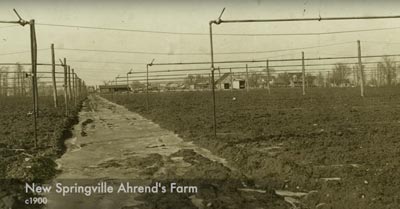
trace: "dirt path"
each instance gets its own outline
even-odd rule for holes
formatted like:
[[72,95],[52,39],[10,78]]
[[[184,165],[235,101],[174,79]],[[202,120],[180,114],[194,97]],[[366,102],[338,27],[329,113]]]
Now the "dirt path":
[[[162,209],[176,208],[195,209],[239,208],[278,209],[297,208],[298,201],[292,198],[293,194],[275,191],[268,188],[260,188],[237,170],[231,167],[224,159],[214,155],[209,151],[190,142],[184,141],[172,132],[161,128],[156,124],[146,119],[141,116],[98,96],[90,96],[85,103],[79,116],[80,120],[79,124],[74,127],[74,134],[72,138],[66,141],[67,151],[57,162],[60,174],[49,184],[53,186],[52,192],[47,194],[48,202],[45,209],[87,209],[91,208],[102,209],[149,209],[153,208]],[[157,192],[149,194],[137,193],[95,193],[88,197],[81,193],[63,196],[54,189],[57,182],[70,186],[77,184],[81,186],[94,186],[101,182],[105,182],[117,189],[121,183],[129,182],[133,185],[154,185],[158,182],[170,186],[172,182],[182,186],[196,186],[199,192],[174,193],[170,192],[164,193]]]
[[[170,156],[175,153],[183,153],[182,151],[193,150],[192,154],[200,156],[212,163],[220,164],[223,168],[227,165],[224,159],[215,156],[206,150],[184,141],[173,133],[161,128],[156,124],[125,108],[99,97],[91,96],[84,106],[83,110],[80,114],[80,123],[74,127],[74,137],[66,141],[67,151],[57,162],[62,173],[53,181],[76,181],[82,184],[88,184],[94,179],[110,180],[117,179],[144,179],[161,178],[166,175],[183,176],[192,167],[192,163],[185,160],[185,156]],[[118,194],[94,195],[88,198],[81,194],[63,197],[59,194],[51,193],[47,195],[49,202],[46,208],[50,209],[85,208],[125,208],[139,205],[140,201],[135,200],[133,194]]]
[[[234,170],[230,168],[225,160],[214,155],[209,151],[199,147],[190,142],[185,142],[180,138],[170,131],[161,128],[156,124],[123,107],[96,96],[91,96],[85,104],[79,117],[81,122],[74,127],[74,136],[66,141],[67,151],[61,158],[56,161],[61,172],[51,184],[55,187],[55,182],[61,182],[65,185],[73,185],[75,181],[80,185],[96,185],[99,180],[108,182],[119,181],[141,180],[141,184],[151,184],[154,179],[172,179],[176,178],[203,179],[213,178],[220,179],[226,179],[233,176]],[[95,194],[88,197],[82,194],[77,194],[62,196],[53,189],[51,193],[46,195],[49,201],[46,208],[50,209],[109,208],[155,208],[152,196],[144,196],[138,200],[139,194]],[[205,202],[203,198],[195,195],[185,195],[186,203],[178,197],[165,196],[170,200],[176,197],[177,201],[172,201],[170,207],[203,208],[212,206],[211,199],[217,200],[222,195],[208,196],[209,202]]]

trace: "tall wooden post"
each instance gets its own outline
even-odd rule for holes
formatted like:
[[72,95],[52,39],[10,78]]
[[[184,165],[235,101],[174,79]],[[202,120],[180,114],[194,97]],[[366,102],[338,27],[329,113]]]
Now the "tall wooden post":
[[377,87],[380,87],[380,75],[379,68],[379,64],[378,62],[376,69],[377,84]]
[[219,89],[222,90],[222,85],[221,74],[220,67],[218,67],[219,76],[218,81],[219,79]]
[[71,81],[71,69],[69,65],[68,66],[68,98],[71,102],[72,98],[72,94]]
[[304,52],[302,52],[302,94],[304,95],[306,94],[305,89],[305,67],[304,56]]
[[22,96],[25,96],[26,95],[25,86],[25,80],[26,76],[25,72],[22,72],[21,81],[22,83],[21,84]]
[[246,90],[248,93],[249,89],[249,83],[248,70],[248,66],[246,63]]
[[362,63],[361,58],[361,51],[360,40],[357,41],[358,47],[358,61],[360,72],[360,83],[361,97],[364,97],[364,75]]
[[269,61],[268,59],[266,62],[267,77],[267,86],[268,94],[272,93],[270,91],[270,80],[271,80],[270,76]]
[[87,95],[87,88],[84,80],[83,82],[83,90],[85,98]]
[[75,106],[76,104],[76,89],[75,76],[76,76],[74,72],[74,69],[72,69],[72,95],[74,103]]
[[230,89],[232,92],[233,88],[233,77],[232,70],[230,67]]
[[215,92],[215,78],[214,80],[215,73],[215,69],[213,68],[211,72],[211,81],[212,89],[213,105],[213,128],[215,138],[217,134],[217,130],[216,113],[216,109]]
[[212,85],[211,87],[212,83],[211,73],[208,74],[209,80],[209,85],[208,86],[209,90],[212,90]]
[[149,108],[149,91],[148,93],[149,89],[149,64],[147,64],[146,67],[146,109],[148,112]]
[[57,108],[58,106],[57,89],[56,83],[55,68],[56,68],[55,65],[55,59],[54,44],[51,44],[51,49],[52,65],[52,77],[53,89],[53,93],[54,107]]
[[76,82],[77,94],[77,98],[80,102],[81,98],[80,85],[80,80],[81,80],[77,75],[76,77]]
[[65,109],[65,113],[67,117],[69,114],[69,109],[68,104],[69,106],[68,97],[68,74],[66,58],[64,58],[64,64],[63,62],[64,70],[64,95]]
[[34,146],[36,149],[37,145],[37,119],[39,110],[38,103],[38,97],[37,76],[37,44],[35,28],[35,20],[31,19],[29,23],[30,27],[30,31],[31,49],[31,54],[32,74],[32,87],[33,105],[33,109],[34,129]]

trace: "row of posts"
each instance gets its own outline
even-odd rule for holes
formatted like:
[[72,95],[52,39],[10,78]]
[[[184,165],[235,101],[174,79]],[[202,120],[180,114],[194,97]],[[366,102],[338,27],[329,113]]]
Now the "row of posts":
[[[32,112],[34,123],[34,146],[37,147],[37,119],[39,112],[38,92],[37,73],[37,44],[35,26],[35,20],[26,21],[19,15],[15,9],[14,10],[19,19],[18,21],[0,21],[0,23],[17,24],[22,26],[29,25],[30,31],[31,62],[32,67],[30,75],[32,79],[32,92],[33,112]],[[64,83],[65,107],[65,111],[66,115],[70,115],[69,114],[68,106],[71,101],[77,104],[77,98],[81,98],[86,95],[86,88],[85,83],[72,72],[72,84],[71,81],[71,75],[70,68],[66,63],[66,59],[64,57],[64,63],[61,64],[64,66]],[[52,73],[54,104],[55,107],[58,107],[57,95],[57,91],[55,71],[55,63],[54,48],[54,44],[51,45],[52,55]]]
[[[64,69],[64,78],[63,87],[64,97],[65,115],[69,115],[69,107],[72,105],[77,105],[78,101],[85,97],[87,95],[87,91],[85,82],[77,76],[73,69],[67,64],[66,58],[60,61]],[[55,67],[54,50],[54,46],[52,43],[52,67],[53,65],[52,71],[53,91],[54,105],[57,109],[58,105],[58,99],[56,82],[55,73]]]
[[[364,73],[361,58],[361,47],[359,39],[357,42],[358,52],[358,57],[357,55],[360,74],[360,81],[359,79],[360,87],[360,93],[363,98],[364,96],[364,82],[365,84],[364,77]],[[306,95],[306,80],[305,57],[304,52],[301,53],[302,59],[301,57],[302,65],[302,95]],[[271,77],[269,65],[269,61],[267,60],[266,59],[266,64],[267,80],[266,85],[267,83],[267,89],[269,94],[271,93],[270,86]],[[248,66],[247,63],[245,67],[246,71],[246,80],[245,85],[246,91],[249,91],[249,75]],[[215,81],[212,74],[211,76],[211,84],[213,81],[215,86]],[[230,68],[231,82],[231,86],[233,82],[232,77],[232,72]],[[221,77],[221,74],[219,68],[214,69],[219,71],[219,77]]]
[[[214,68],[213,55],[212,58],[212,63],[211,78],[213,102],[213,110],[214,136],[216,136],[216,128],[217,130],[216,123],[217,125],[216,119],[216,115],[215,94],[215,80],[214,78],[215,70],[219,70],[219,68]],[[357,40],[358,63],[360,72],[360,91],[361,97],[364,97],[364,75],[362,62],[361,57],[361,45],[359,40]],[[305,61],[304,52],[302,52],[302,59],[301,57],[302,65],[302,95],[306,95],[305,82],[306,75],[305,72]],[[268,92],[270,93],[270,87],[269,83],[271,79],[270,80],[270,75],[269,62],[267,59],[266,64],[266,69],[268,78],[267,85]],[[249,82],[248,71],[248,66],[246,63],[246,90],[249,91],[248,80]],[[232,81],[232,77],[231,78],[231,83]],[[232,75],[232,72],[230,72],[231,74]]]

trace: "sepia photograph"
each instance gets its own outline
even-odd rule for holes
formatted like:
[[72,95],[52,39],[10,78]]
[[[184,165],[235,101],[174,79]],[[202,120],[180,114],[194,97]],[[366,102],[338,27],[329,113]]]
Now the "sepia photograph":
[[400,1],[345,0],[216,0],[80,0],[1,0],[0,5],[0,209],[400,209],[400,63]]

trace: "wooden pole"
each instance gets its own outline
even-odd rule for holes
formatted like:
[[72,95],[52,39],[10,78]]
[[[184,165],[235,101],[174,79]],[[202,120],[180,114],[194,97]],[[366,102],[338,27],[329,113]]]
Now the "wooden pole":
[[268,94],[272,93],[270,91],[270,80],[271,80],[270,76],[269,61],[268,59],[266,62],[267,77],[267,86]]
[[25,96],[26,95],[25,88],[25,80],[26,76],[25,72],[22,72],[21,82],[23,82],[21,84],[22,96]]
[[51,49],[52,65],[52,77],[53,89],[53,93],[54,107],[57,108],[58,106],[57,89],[56,83],[55,68],[55,59],[54,44],[51,44]]
[[78,76],[77,78],[77,85],[78,99],[81,100],[82,99],[81,90],[81,80]]
[[230,89],[232,92],[233,88],[233,77],[232,70],[230,67]]
[[67,117],[69,114],[69,109],[68,104],[69,106],[68,97],[68,77],[67,62],[65,57],[64,60],[64,64],[63,62],[64,68],[64,93],[65,109],[65,113]]
[[35,149],[38,146],[37,141],[37,120],[39,108],[38,107],[38,98],[37,77],[37,45],[35,27],[35,20],[31,19],[29,23],[30,27],[31,48],[31,54],[32,74],[32,87],[33,105],[33,109],[34,129],[34,145]]
[[20,75],[19,71],[20,72],[18,68],[18,65],[16,71],[14,71],[14,79],[15,85],[14,83],[15,87],[15,91],[14,95],[19,96],[21,96],[20,85]]
[[246,90],[248,93],[249,89],[249,83],[248,70],[248,66],[246,63]]
[[357,40],[358,50],[358,61],[360,72],[360,83],[361,97],[364,97],[364,75],[362,63],[361,58],[361,49],[360,40]]
[[209,81],[210,85],[209,83],[209,89],[212,90],[212,80],[210,72],[209,74]]
[[222,89],[222,85],[221,74],[220,68],[218,67],[219,76],[218,81],[219,79],[219,89],[221,90]]
[[71,81],[71,69],[69,65],[68,66],[68,74],[67,72],[68,76],[67,74],[68,78],[68,98],[71,102],[72,98],[72,94]]
[[216,109],[215,92],[215,80],[214,76],[215,72],[213,71],[215,71],[214,67],[211,72],[211,81],[212,89],[213,105],[213,129],[214,135],[216,138],[217,134],[217,130],[216,132],[217,129],[216,114]]
[[76,75],[74,71],[74,69],[72,69],[72,85],[73,95],[74,105],[78,104],[77,103],[76,94]]
[[306,94],[305,89],[305,67],[304,56],[304,52],[302,52],[302,95],[305,95]]
[[148,99],[149,95],[149,91],[148,93],[149,85],[149,75],[148,77],[149,73],[149,71],[148,67],[149,69],[149,64],[147,64],[146,67],[146,109],[148,112],[149,108],[149,97]]
[[83,82],[83,90],[85,98],[87,95],[87,88],[84,80]]
[[380,87],[380,76],[379,67],[379,63],[378,63],[376,68],[377,80],[377,86]]

